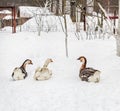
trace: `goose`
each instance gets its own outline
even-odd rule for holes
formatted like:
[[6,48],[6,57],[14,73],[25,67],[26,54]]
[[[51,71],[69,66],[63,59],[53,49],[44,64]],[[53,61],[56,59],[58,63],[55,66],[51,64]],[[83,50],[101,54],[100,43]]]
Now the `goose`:
[[76,60],[80,60],[82,63],[82,65],[80,69],[79,76],[80,77],[82,81],[93,82],[97,83],[98,82],[100,81],[100,73],[102,72],[96,69],[92,69],[94,68],[88,67],[86,69],[87,59],[83,56],[80,57]]
[[51,78],[52,74],[52,70],[50,70],[47,68],[49,63],[53,62],[53,60],[49,58],[45,61],[45,62],[42,68],[40,67],[38,67],[35,71],[34,77],[32,77],[36,80],[42,81],[43,80],[47,80]]
[[26,66],[26,65],[31,64],[32,65],[33,64],[31,60],[30,59],[26,59],[20,67],[17,67],[13,70],[12,77],[14,80],[22,80],[26,78],[27,77]]

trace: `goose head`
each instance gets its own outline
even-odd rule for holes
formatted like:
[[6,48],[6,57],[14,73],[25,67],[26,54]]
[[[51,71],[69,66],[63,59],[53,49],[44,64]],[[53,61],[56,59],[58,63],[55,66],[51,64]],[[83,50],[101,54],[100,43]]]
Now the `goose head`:
[[83,63],[87,62],[87,61],[86,57],[82,56],[81,56],[76,60],[81,60],[79,61]]
[[32,60],[28,59],[26,59],[23,63],[21,67],[23,67],[25,70],[26,65],[32,65],[32,63],[33,65]]
[[31,64],[32,65],[33,64],[32,61],[33,60],[27,59],[24,61],[24,64]]
[[49,63],[52,62],[54,61],[50,58],[49,58],[45,61]]

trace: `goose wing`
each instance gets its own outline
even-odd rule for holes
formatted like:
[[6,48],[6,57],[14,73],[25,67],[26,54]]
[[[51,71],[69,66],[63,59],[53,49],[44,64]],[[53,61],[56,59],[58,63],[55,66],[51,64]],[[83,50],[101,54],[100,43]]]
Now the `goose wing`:
[[35,71],[35,73],[40,72],[41,71],[41,67],[38,67]]
[[98,70],[91,68],[86,68],[84,69],[79,72],[83,75],[86,75],[88,77],[92,75],[94,75],[94,73]]

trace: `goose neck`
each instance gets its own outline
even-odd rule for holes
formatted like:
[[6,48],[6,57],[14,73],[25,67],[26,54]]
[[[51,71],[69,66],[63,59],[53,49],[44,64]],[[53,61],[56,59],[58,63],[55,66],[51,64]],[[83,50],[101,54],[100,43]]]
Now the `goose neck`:
[[81,68],[79,69],[82,70],[86,68],[87,61],[85,60],[82,64]]
[[44,62],[46,63],[42,66],[44,67],[48,67],[49,62]]
[[21,67],[25,70],[26,69],[26,65],[28,65],[24,62]]

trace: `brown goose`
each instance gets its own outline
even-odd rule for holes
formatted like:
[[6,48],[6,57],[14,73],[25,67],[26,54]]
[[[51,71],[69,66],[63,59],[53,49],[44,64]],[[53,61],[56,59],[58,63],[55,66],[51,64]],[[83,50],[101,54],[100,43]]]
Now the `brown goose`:
[[94,69],[90,67],[86,68],[87,60],[84,56],[79,57],[77,60],[80,60],[82,63],[82,65],[80,69],[79,77],[80,77],[82,81],[93,82],[99,82],[100,80],[100,73],[102,73],[98,70]]
[[22,80],[26,78],[27,77],[26,66],[28,64],[33,64],[31,60],[30,59],[26,59],[20,67],[17,67],[13,70],[12,77],[14,80]]
[[45,61],[45,62],[42,68],[40,67],[39,66],[36,70],[33,78],[36,80],[47,80],[51,78],[52,74],[52,70],[49,70],[48,68],[48,64],[52,62],[53,62],[53,60],[49,58]]

